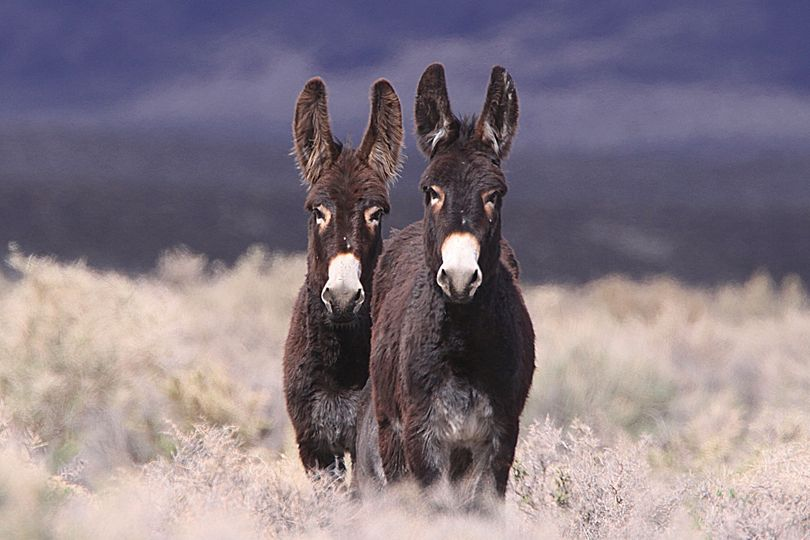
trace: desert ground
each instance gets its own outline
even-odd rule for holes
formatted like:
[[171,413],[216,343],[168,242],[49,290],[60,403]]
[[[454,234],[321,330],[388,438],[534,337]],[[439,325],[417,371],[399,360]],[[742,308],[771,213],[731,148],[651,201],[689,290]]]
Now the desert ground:
[[309,481],[299,465],[281,390],[281,357],[292,301],[306,271],[303,256],[273,254],[254,247],[229,267],[180,249],[167,253],[149,274],[128,275],[11,251],[6,277],[0,277],[0,538],[492,538],[809,537],[810,521],[810,302],[801,280],[790,276],[776,283],[766,274],[712,288],[689,286],[664,276],[638,281],[616,275],[579,285],[525,284],[523,290],[536,329],[537,367],[506,500],[478,514],[453,510],[449,493],[421,494],[407,484],[371,501],[357,501],[339,484]]

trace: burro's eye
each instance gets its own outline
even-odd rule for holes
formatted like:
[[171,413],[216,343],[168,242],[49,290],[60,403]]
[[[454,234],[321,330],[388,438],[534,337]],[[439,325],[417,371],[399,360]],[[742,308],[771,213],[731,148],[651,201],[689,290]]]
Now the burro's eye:
[[371,226],[375,226],[379,225],[383,213],[383,209],[376,206],[368,207],[364,212],[366,223]]
[[482,200],[484,204],[484,209],[491,222],[497,208],[498,203],[502,195],[498,190],[489,190],[482,193]]
[[331,212],[323,205],[318,205],[312,208],[312,212],[315,219],[317,225],[321,227],[327,226],[331,218]]
[[484,198],[485,204],[490,205],[496,206],[498,201],[500,197],[500,193],[496,191],[492,191],[485,194]]
[[427,204],[433,207],[439,207],[442,205],[444,198],[444,191],[439,187],[435,185],[432,185],[425,188],[426,200]]

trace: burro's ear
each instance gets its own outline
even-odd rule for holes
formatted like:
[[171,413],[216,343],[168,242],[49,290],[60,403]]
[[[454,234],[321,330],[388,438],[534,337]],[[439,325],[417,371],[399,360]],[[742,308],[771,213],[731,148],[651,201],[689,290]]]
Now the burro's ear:
[[415,103],[415,121],[417,141],[420,149],[426,156],[431,156],[439,146],[453,141],[458,135],[459,122],[452,113],[446,86],[444,68],[441,64],[435,63],[426,68],[418,84]]
[[295,109],[293,125],[294,154],[303,179],[311,187],[320,177],[324,169],[335,160],[340,153],[340,145],[333,139],[330,126],[327,104],[326,84],[320,78],[316,77],[308,81],[298,97]]
[[510,74],[502,66],[495,66],[492,70],[485,103],[482,112],[476,125],[476,135],[481,141],[490,146],[498,158],[505,158],[509,152],[513,138],[517,128],[518,118],[518,98],[514,82]]
[[391,183],[396,179],[401,167],[401,152],[403,145],[403,137],[402,114],[400,101],[392,85],[387,80],[381,79],[373,84],[370,94],[370,100],[371,106],[369,123],[357,154],[387,182]]

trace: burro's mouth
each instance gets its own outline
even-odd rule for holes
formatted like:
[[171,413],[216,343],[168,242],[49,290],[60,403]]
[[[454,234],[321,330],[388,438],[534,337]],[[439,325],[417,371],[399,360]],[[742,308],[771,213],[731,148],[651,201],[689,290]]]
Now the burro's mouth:
[[333,328],[342,330],[356,328],[360,321],[359,315],[353,313],[337,316],[333,314],[328,314],[328,325]]
[[475,236],[466,232],[456,232],[447,236],[441,245],[442,264],[437,273],[436,280],[446,297],[454,303],[467,303],[471,301],[482,282],[482,273],[478,263],[480,244]]

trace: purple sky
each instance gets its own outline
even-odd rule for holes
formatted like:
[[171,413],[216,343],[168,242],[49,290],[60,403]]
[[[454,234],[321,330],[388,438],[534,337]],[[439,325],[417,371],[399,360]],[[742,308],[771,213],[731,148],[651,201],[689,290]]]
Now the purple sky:
[[296,94],[310,76],[321,75],[328,83],[334,132],[358,140],[366,120],[368,87],[376,77],[388,77],[401,95],[410,133],[414,87],[422,70],[433,60],[446,64],[452,105],[459,114],[480,110],[490,67],[497,62],[508,68],[516,80],[521,103],[521,133],[515,150],[604,151],[644,148],[695,147],[709,143],[738,148],[810,145],[810,5],[800,2],[756,2],[734,1],[669,3],[641,0],[614,2],[498,2],[472,7],[460,2],[408,2],[396,9],[379,2],[129,2],[46,2],[6,0],[0,4],[0,118],[7,123],[58,123],[113,127],[177,127],[286,135]]

